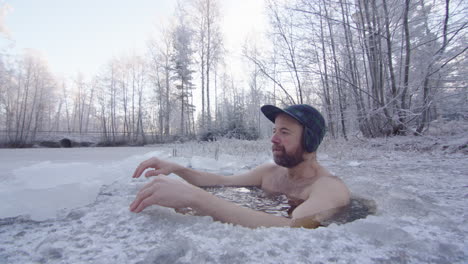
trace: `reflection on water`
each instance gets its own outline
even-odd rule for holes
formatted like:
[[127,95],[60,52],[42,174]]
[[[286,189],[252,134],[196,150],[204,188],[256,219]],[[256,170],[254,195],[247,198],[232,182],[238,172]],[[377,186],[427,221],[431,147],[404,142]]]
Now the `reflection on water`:
[[290,208],[287,197],[284,195],[269,195],[259,188],[255,187],[205,187],[204,189],[209,192],[216,196],[235,203],[244,207],[250,208],[257,211],[261,211],[279,216],[288,217],[288,209]]
[[[259,188],[255,187],[204,187],[205,190],[216,196],[235,203],[241,206],[279,216],[290,217],[288,213],[291,207],[286,196],[284,195],[269,195]],[[355,220],[367,217],[369,215],[376,213],[376,206],[375,202],[361,197],[353,196],[349,205],[341,210],[330,219],[321,223],[322,226],[326,226],[333,223],[340,224],[351,222]],[[193,212],[184,212],[186,213],[193,214]]]

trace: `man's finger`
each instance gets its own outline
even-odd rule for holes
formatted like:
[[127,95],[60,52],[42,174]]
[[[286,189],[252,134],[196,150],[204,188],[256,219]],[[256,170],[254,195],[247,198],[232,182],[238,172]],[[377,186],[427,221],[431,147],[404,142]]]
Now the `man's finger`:
[[146,184],[138,191],[137,196],[139,195],[143,195],[143,192],[147,192],[145,191],[153,187],[153,185],[157,182],[154,180]]
[[147,207],[151,205],[152,204],[149,199],[149,197],[145,199],[140,202],[137,207],[133,210],[132,211],[132,212],[137,213],[141,212],[143,210]]
[[151,160],[147,160],[140,163],[140,164],[135,171],[133,175],[133,178],[137,178],[141,176],[141,175],[146,169],[150,167],[150,163],[148,162]]
[[130,211],[135,212],[135,209],[140,205],[142,201],[151,196],[152,193],[151,190],[147,189],[140,191],[137,196],[135,200],[131,203],[130,207]]
[[139,165],[136,169],[132,177],[134,178],[138,178],[146,168],[146,167],[143,166],[143,163]]
[[150,170],[145,173],[145,177],[157,176],[162,174],[165,175],[164,171],[160,169],[158,170],[154,169],[156,170]]

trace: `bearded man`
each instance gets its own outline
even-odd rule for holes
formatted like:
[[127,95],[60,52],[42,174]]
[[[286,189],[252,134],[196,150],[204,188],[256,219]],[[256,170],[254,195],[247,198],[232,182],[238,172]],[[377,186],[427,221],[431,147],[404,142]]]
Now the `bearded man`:
[[[258,227],[283,226],[315,228],[348,204],[350,200],[350,192],[344,183],[338,178],[334,176],[318,163],[316,153],[326,131],[325,121],[320,112],[310,105],[300,104],[281,109],[275,106],[265,105],[260,109],[266,117],[274,123],[273,134],[271,138],[273,156],[275,163],[261,165],[245,173],[232,176],[225,176],[199,171],[156,158],[152,158],[141,163],[133,174],[134,179],[141,176],[146,169],[151,169],[144,173],[146,177],[159,176],[141,189],[130,206],[132,212],[138,213],[150,205],[158,205],[177,209],[189,207],[195,210],[199,214],[212,216],[215,220],[250,227]],[[285,194],[291,206],[290,217],[281,217],[239,206],[233,203],[217,197],[200,188],[207,186],[256,186],[271,194]],[[162,176],[161,175],[176,174],[187,181],[184,182]]]

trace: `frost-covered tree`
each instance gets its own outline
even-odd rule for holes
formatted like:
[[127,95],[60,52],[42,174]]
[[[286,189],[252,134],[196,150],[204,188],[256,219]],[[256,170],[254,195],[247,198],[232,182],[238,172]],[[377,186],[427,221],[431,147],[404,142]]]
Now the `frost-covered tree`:
[[[352,1],[341,0],[337,1],[323,0],[314,2],[303,0],[285,2],[271,0],[269,4],[271,27],[275,41],[274,45],[282,45],[278,52],[264,58],[248,57],[258,67],[262,73],[281,89],[287,104],[296,103],[295,97],[309,99],[304,102],[316,104],[324,113],[332,136],[339,133],[346,138],[348,129],[358,129],[363,136],[370,137],[414,133],[419,134],[423,133],[432,120],[443,114],[437,109],[447,109],[444,102],[449,96],[466,94],[465,83],[461,76],[467,72],[462,60],[466,55],[466,34],[467,24],[463,14],[465,9],[462,1],[439,0],[435,1],[360,0]],[[293,83],[296,90],[289,89]],[[313,98],[319,97],[321,104]]]
[[157,108],[158,112],[159,135],[162,140],[163,135],[167,137],[170,135],[170,121],[172,109],[171,104],[172,82],[171,84],[172,73],[172,61],[171,61],[173,50],[173,39],[170,30],[166,27],[160,29],[159,39],[153,39],[149,45],[149,64],[150,66],[149,77],[152,81],[155,92],[155,101],[159,103]]
[[210,130],[212,118],[211,109],[212,100],[210,87],[212,79],[212,72],[221,58],[222,50],[222,37],[220,25],[221,19],[219,1],[215,0],[195,0],[192,2],[194,10],[193,19],[195,23],[194,35],[197,45],[197,52],[199,59],[200,68],[201,86],[202,100],[201,125],[202,130]]
[[177,17],[177,23],[175,26],[173,33],[173,49],[172,60],[174,72],[173,78],[177,91],[177,97],[180,103],[180,135],[184,136],[194,133],[194,121],[193,114],[195,110],[195,107],[192,102],[192,90],[194,89],[192,81],[194,72],[192,68],[194,51],[193,46],[193,29],[188,25],[187,16],[184,9],[179,5]]
[[52,117],[55,112],[55,81],[42,57],[32,51],[24,53],[22,58],[9,68],[2,67],[1,75],[2,85],[5,89],[0,101],[2,108],[0,114],[4,114],[6,139],[7,143],[16,146],[21,146],[26,143],[34,141],[37,134],[49,130],[52,122]]

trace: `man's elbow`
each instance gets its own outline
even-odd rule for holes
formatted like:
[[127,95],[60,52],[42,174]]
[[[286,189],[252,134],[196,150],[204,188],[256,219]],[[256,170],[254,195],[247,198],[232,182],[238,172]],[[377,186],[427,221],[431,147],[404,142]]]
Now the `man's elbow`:
[[290,226],[296,228],[305,228],[314,229],[320,226],[321,226],[321,224],[317,219],[315,216],[306,216],[308,217],[294,218],[292,219],[290,223]]

